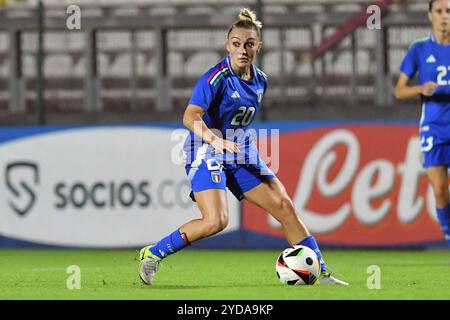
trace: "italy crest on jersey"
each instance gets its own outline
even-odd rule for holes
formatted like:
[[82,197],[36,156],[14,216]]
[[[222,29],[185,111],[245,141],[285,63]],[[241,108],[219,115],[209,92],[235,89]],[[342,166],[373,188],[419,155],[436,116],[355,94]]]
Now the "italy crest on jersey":
[[258,99],[258,103],[261,103],[263,97],[263,93],[264,93],[263,89],[258,89],[257,91]]
[[221,177],[220,172],[211,172],[211,177],[213,182],[216,183],[220,183],[221,181]]

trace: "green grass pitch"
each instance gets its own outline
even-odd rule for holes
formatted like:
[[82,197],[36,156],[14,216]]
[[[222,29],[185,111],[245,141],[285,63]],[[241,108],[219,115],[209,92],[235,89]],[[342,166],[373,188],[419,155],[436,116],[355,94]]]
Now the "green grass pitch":
[[[189,249],[171,256],[164,261],[157,275],[153,286],[143,286],[138,278],[136,254],[134,250],[24,250],[2,249],[0,253],[0,299],[152,299],[165,300],[178,299],[182,300],[203,299],[221,300],[238,299],[262,300],[351,299],[450,299],[450,251],[356,251],[324,250],[324,256],[329,266],[337,272],[337,276],[351,283],[351,287],[327,287],[316,284],[312,286],[285,286],[279,283],[274,270],[275,260],[281,250],[197,250]],[[374,275],[367,270],[370,265],[378,265],[381,272],[380,289],[369,289],[367,285],[368,278]],[[80,266],[80,289],[67,289],[67,282],[72,283],[73,273],[67,273],[69,265]]]

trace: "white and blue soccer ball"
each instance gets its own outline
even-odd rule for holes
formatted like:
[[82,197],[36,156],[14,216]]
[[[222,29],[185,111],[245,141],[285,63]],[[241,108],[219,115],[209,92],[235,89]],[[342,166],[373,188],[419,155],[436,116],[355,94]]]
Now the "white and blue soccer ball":
[[276,262],[276,273],[281,283],[289,285],[313,285],[320,276],[320,262],[318,257],[314,251],[306,246],[297,245],[292,248],[285,249],[279,256]]

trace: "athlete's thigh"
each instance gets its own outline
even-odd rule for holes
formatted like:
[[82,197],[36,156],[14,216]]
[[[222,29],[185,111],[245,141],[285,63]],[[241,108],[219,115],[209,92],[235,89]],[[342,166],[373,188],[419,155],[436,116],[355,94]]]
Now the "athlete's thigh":
[[225,190],[219,189],[208,189],[198,192],[194,192],[194,196],[196,200],[199,209],[202,215],[203,219],[210,221],[228,221],[228,209],[227,194]]
[[258,185],[252,189],[244,193],[245,199],[264,210],[274,215],[280,207],[280,204],[284,201],[291,201],[284,187],[278,178],[275,177],[271,179],[263,182]]
[[220,218],[223,219],[228,216],[228,208],[226,192],[226,175],[221,165],[212,159],[203,159],[194,165],[186,166],[186,170],[195,199],[204,219]]

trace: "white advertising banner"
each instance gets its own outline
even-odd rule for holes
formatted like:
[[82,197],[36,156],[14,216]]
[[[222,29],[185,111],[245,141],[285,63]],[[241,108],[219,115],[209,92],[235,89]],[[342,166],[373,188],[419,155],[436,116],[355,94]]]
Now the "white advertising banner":
[[[139,246],[157,241],[191,219],[201,218],[199,210],[189,197],[190,188],[183,165],[172,160],[174,155],[180,152],[180,135],[174,135],[172,130],[165,128],[131,127],[87,127],[59,130],[29,136],[0,143],[0,168],[3,172],[3,181],[0,185],[0,236],[47,245],[110,248]],[[229,192],[229,226],[222,233],[237,230],[239,226],[239,203]]]

